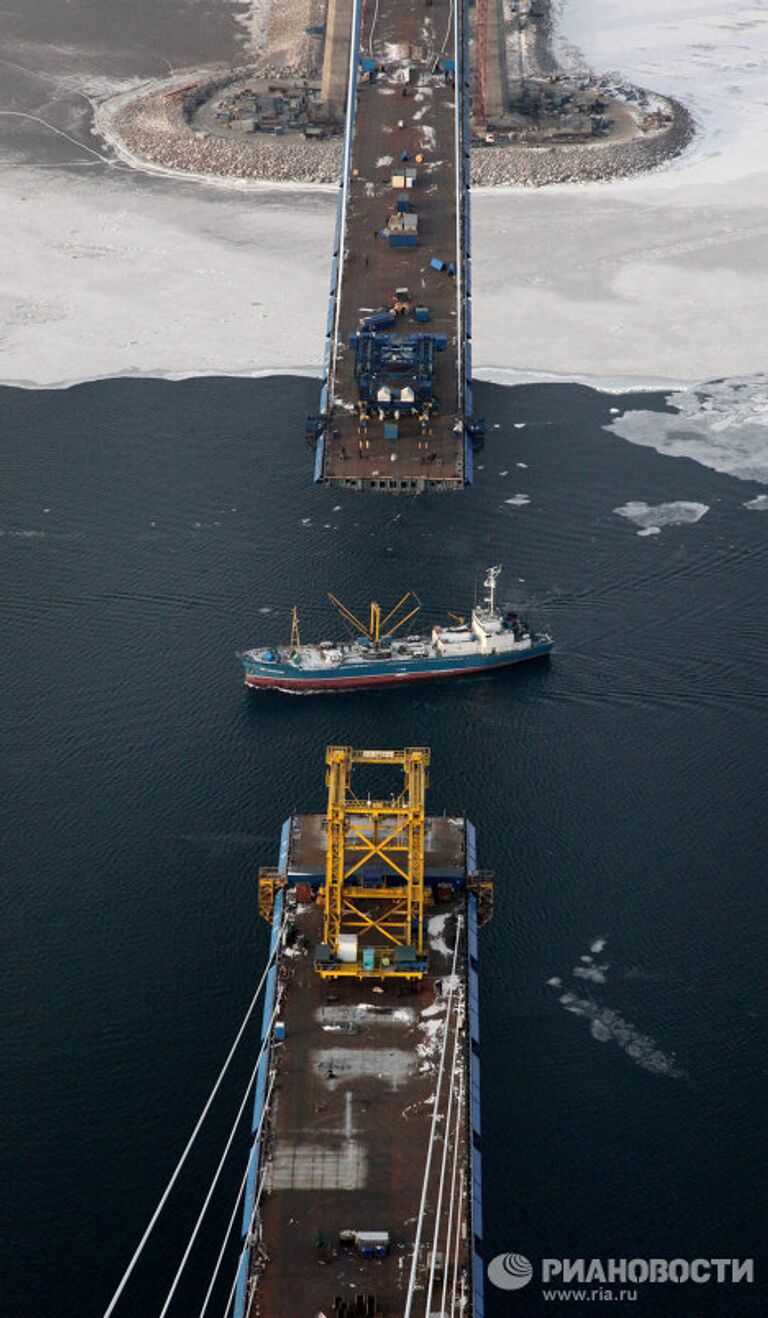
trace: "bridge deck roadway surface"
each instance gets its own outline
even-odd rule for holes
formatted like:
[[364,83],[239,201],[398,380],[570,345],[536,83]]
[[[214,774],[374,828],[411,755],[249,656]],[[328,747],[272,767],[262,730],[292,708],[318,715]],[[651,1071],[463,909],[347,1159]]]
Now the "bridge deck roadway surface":
[[[432,256],[456,264],[456,224],[455,89],[440,69],[432,72],[442,52],[454,56],[453,6],[446,0],[427,5],[420,0],[367,0],[364,9],[360,55],[372,54],[386,69],[372,82],[359,82],[351,167],[357,174],[350,179],[339,306],[337,368],[332,385],[323,469],[325,483],[380,488],[420,488],[423,483],[447,486],[464,484],[464,437],[458,409],[457,279],[429,267]],[[399,318],[391,331],[400,337],[421,330],[447,335],[447,348],[438,354],[434,391],[440,405],[428,437],[422,437],[417,417],[400,418],[398,440],[384,440],[382,420],[375,413],[368,427],[368,443],[360,442],[354,405],[359,397],[354,374],[354,350],[348,346],[349,336],[359,329],[363,316],[392,305],[395,288],[407,287],[414,303],[429,307],[431,323],[419,325],[411,312]],[[420,247],[392,249],[380,234],[402,188],[392,188],[391,176],[399,170],[403,150],[409,153],[408,165],[417,169],[417,182],[409,197],[419,217]],[[419,166],[413,159],[418,153],[425,158]]]
[[[335,1297],[344,1298],[353,1313],[357,1294],[376,1295],[376,1318],[403,1318],[432,1118],[441,1035],[435,1024],[445,1019],[446,999],[436,993],[441,977],[450,973],[453,952],[439,947],[430,951],[431,970],[416,990],[390,981],[380,994],[370,981],[323,981],[313,968],[312,949],[322,937],[322,910],[316,905],[299,908],[297,928],[309,947],[292,946],[280,961],[285,993],[279,1016],[285,1023],[285,1041],[275,1047],[276,1074],[265,1151],[265,1192],[261,1202],[261,1244],[254,1244],[250,1261],[257,1280],[247,1318],[335,1318]],[[425,1318],[428,1253],[432,1246],[442,1158],[447,1086],[444,1080],[438,1136],[434,1148],[412,1318]],[[353,1249],[339,1246],[339,1231],[388,1231],[392,1242],[388,1258],[365,1260]],[[449,1282],[453,1280],[454,1246],[446,1250],[453,1149],[454,1138],[449,1141],[439,1249],[446,1254]],[[458,1277],[468,1265],[466,1203],[463,1199],[458,1244]],[[462,1120],[457,1167],[467,1169],[466,1121]],[[436,1286],[429,1312],[439,1311],[442,1284]],[[445,1076],[449,1076],[453,1042],[450,1037]],[[436,906],[440,915],[465,907]],[[467,1055],[460,1046],[459,1068]],[[455,1131],[455,1105],[450,1122]]]

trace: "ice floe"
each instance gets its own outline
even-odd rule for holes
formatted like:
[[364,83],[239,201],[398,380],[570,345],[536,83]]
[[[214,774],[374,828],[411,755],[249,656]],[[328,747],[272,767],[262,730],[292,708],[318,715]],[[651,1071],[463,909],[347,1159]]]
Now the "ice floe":
[[607,966],[578,966],[573,969],[572,973],[575,977],[592,982],[601,984],[605,983],[605,970],[607,970]]
[[640,528],[639,535],[659,534],[662,526],[696,523],[710,510],[708,505],[692,501],[677,501],[653,506],[641,501],[633,501],[612,510],[618,515],[631,521]]
[[[563,1009],[588,1021],[592,1038],[601,1043],[615,1042],[637,1065],[649,1071],[675,1078],[682,1078],[686,1073],[679,1068],[674,1055],[659,1048],[654,1038],[643,1032],[614,1009],[601,1005],[594,997],[582,997],[570,991],[563,991],[563,980],[557,975],[546,980],[547,986],[557,991],[557,1000]],[[589,954],[582,954],[571,973],[574,978],[604,985],[609,964],[595,964],[594,955],[604,951],[607,940],[603,935],[592,939]]]
[[654,1038],[644,1032],[613,1009],[602,1006],[592,998],[582,998],[570,993],[559,994],[558,1000],[564,1009],[589,1021],[591,1037],[602,1043],[615,1042],[637,1065],[649,1071],[672,1078],[683,1078],[686,1074],[678,1065],[673,1054],[665,1052],[659,1048]]
[[653,448],[667,456],[686,457],[715,470],[746,480],[754,480],[768,484],[768,375],[760,374],[704,383],[686,391],[667,395],[667,405],[675,409],[673,413],[642,410],[627,411],[607,425],[606,429],[633,443]]

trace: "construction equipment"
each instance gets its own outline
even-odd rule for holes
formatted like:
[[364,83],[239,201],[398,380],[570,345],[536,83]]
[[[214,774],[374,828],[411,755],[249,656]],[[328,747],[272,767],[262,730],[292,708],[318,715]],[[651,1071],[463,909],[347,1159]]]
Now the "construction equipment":
[[[429,967],[424,945],[424,807],[430,751],[424,747],[399,750],[354,750],[350,747],[330,746],[326,753],[328,796],[326,824],[327,838],[323,941],[315,950],[315,968],[324,979],[348,976],[420,980]],[[363,764],[403,770],[403,790],[387,799],[360,798],[351,790],[352,767]]]
[[446,335],[415,333],[401,340],[393,335],[364,328],[358,333],[350,336],[350,346],[355,348],[355,377],[361,400],[373,406],[382,413],[422,411],[425,404],[434,402],[433,391],[437,353],[446,347]]

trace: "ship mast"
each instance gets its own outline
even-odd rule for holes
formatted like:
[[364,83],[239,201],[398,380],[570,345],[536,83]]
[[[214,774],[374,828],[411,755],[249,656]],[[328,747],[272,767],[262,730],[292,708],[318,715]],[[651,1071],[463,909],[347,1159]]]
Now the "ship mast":
[[370,611],[369,636],[373,643],[378,646],[380,639],[381,617],[381,612],[380,605],[374,601],[370,605]]
[[290,650],[291,654],[298,654],[301,650],[301,646],[299,625],[297,607],[294,605],[292,613],[292,620],[290,644]]
[[484,583],[484,585],[488,593],[485,599],[486,610],[490,613],[495,613],[495,600],[496,582],[502,570],[502,566],[498,565],[489,568]]

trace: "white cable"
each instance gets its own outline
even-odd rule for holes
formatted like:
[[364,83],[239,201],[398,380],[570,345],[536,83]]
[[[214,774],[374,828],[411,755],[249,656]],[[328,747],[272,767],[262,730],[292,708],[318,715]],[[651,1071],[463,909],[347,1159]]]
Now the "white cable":
[[217,1280],[223,1258],[235,1220],[239,1210],[240,1201],[244,1190],[248,1174],[248,1164],[247,1164],[242,1178],[231,1216],[227,1225],[211,1279],[198,1318],[204,1318]]
[[[430,1266],[427,1290],[426,1311],[427,1318],[430,1312],[434,1285],[437,1249],[440,1231],[440,1225],[450,1132],[450,1126],[456,1075],[456,1064],[460,1034],[460,1000],[458,1000],[455,1014],[453,1051],[448,1081],[448,1100],[446,1109],[442,1155],[437,1202],[436,1206]],[[449,1026],[446,1021],[446,1031]]]
[[[210,1282],[198,1318],[204,1318],[216,1282],[232,1228],[239,1210],[239,1206],[248,1175],[249,1168],[247,1164],[230,1218],[223,1237],[221,1246]],[[263,1172],[257,1197],[257,1203],[260,1199],[266,1173]],[[235,1287],[233,1285],[230,1295],[228,1306],[231,1302]],[[235,1278],[235,1285],[237,1278],[237,1272]]]
[[237,1284],[237,1278],[238,1274],[236,1273],[222,1317],[223,1318],[227,1318],[231,1308],[234,1297]]
[[460,1189],[454,1247],[454,1259],[451,1301],[450,1318],[454,1318],[455,1312],[458,1271],[460,1236],[460,1229],[462,1218],[462,1207],[464,1199],[465,1187],[465,1173],[462,1168],[461,1176]]
[[[464,275],[465,207],[468,203],[464,174],[464,116],[463,112],[465,92],[463,58],[464,52],[463,21],[453,0],[454,14],[454,157],[456,200],[456,263],[457,334],[458,373],[457,410],[463,418],[465,405],[466,361],[464,289]],[[466,455],[462,452],[462,471]],[[465,433],[461,437],[466,445]]]
[[335,393],[339,346],[339,331],[341,311],[341,295],[344,271],[348,210],[348,203],[355,115],[355,93],[360,40],[360,32],[358,24],[361,0],[353,0],[350,48],[349,74],[347,92],[345,134],[342,165],[342,222],[339,236],[338,267],[335,295],[336,299],[331,358],[329,365],[329,385],[328,400],[331,405],[335,400]]
[[269,1023],[265,1029],[258,1055],[225,1146],[194,1227],[158,1318],[165,1318],[168,1311],[212,1198],[225,1162],[234,1139],[244,1110],[256,1078],[263,1054],[270,1041],[271,1032],[280,1004],[276,1002]]
[[440,1095],[447,1047],[451,1009],[456,980],[455,974],[463,921],[458,917],[447,1007],[446,1024],[441,1052],[428,1148],[417,1225],[406,1303],[403,1318],[411,1318],[421,1237],[426,1206],[430,1170],[439,1112]]
[[452,24],[454,20],[455,0],[451,0],[448,24],[445,37],[440,51],[440,55],[444,55],[449,39],[451,32]]
[[111,167],[123,167],[88,145],[79,141],[68,133],[47,121],[40,116],[30,113],[2,109],[0,115],[30,120],[42,125],[55,134],[63,138],[74,145],[79,149],[89,153],[103,163]]
[[[270,1075],[270,1080],[258,1126],[255,1133],[252,1147],[256,1145],[260,1139],[276,1077],[276,1071],[273,1069]],[[251,1236],[265,1181],[266,1173],[263,1172],[255,1199],[247,1230],[244,1237],[245,1242]],[[242,1256],[239,1256],[233,1283],[223,1318],[228,1314],[237,1285],[237,1281],[239,1276]],[[207,1294],[205,1304],[207,1304],[209,1296]],[[203,1318],[204,1309],[199,1317]]]
[[374,13],[371,25],[369,40],[369,54],[373,59],[373,40],[379,12],[379,0],[376,0]]
[[[229,1238],[239,1207],[240,1202],[248,1176],[250,1159],[249,1159],[241,1182],[232,1213],[225,1231],[221,1246],[210,1282],[198,1318],[204,1318],[218,1275]],[[274,1082],[274,1072],[272,1072],[262,1111],[265,1112],[268,1106]],[[254,1142],[260,1137],[263,1121],[262,1115],[254,1138]],[[262,1176],[256,1201],[258,1205],[264,1182],[264,1175]]]
[[165,1188],[150,1220],[128,1265],[102,1317],[107,1318],[113,1313],[149,1237],[167,1201],[185,1162],[195,1142],[231,1062],[255,1007],[260,993],[277,953],[280,942],[278,938],[268,960],[258,986],[248,1007],[237,1034],[228,1054],[182,1154]]
[[458,1182],[458,1153],[461,1140],[461,1134],[463,1099],[463,1086],[464,1080],[463,1073],[459,1075],[459,1092],[457,1098],[456,1125],[453,1143],[453,1162],[451,1174],[451,1192],[448,1219],[446,1230],[443,1269],[443,1281],[440,1306],[441,1312],[445,1313],[449,1267],[451,1256],[451,1244],[457,1182]]

